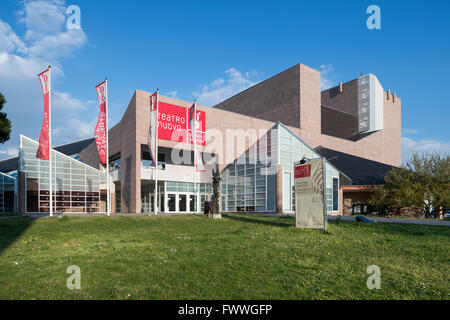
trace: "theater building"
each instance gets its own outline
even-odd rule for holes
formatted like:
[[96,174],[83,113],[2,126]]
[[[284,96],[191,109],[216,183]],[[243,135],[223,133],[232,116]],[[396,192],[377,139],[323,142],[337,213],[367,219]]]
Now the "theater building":
[[[111,212],[153,212],[153,200],[156,195],[159,213],[185,213],[203,210],[204,201],[211,199],[211,170],[217,168],[221,174],[221,212],[295,212],[293,164],[303,158],[326,158],[326,206],[329,214],[353,213],[355,202],[367,203],[370,194],[357,193],[371,185],[383,183],[382,176],[392,168],[401,165],[401,101],[396,95],[384,90],[375,75],[368,74],[321,92],[321,73],[302,64],[298,64],[214,106],[197,105],[197,148],[201,153],[206,171],[195,173],[193,159],[193,145],[188,122],[188,110],[192,103],[160,95],[159,112],[158,171],[152,167],[147,145],[147,138],[150,119],[149,106],[150,92],[135,90],[120,122],[109,130],[109,154],[112,197]],[[79,212],[103,212],[105,205],[102,197],[106,189],[106,176],[104,168],[100,166],[95,141],[77,151],[77,159],[56,151],[56,169],[59,161],[67,164],[58,170],[54,183],[59,187],[57,196],[61,205],[65,195],[81,199]],[[38,183],[38,195],[44,197],[39,190],[46,191],[45,165],[39,160],[30,158],[37,143],[23,136],[18,163],[17,187],[19,195],[18,206],[22,212],[29,212],[32,194],[29,185]],[[361,167],[356,173],[341,163],[344,158]],[[75,201],[67,198],[70,207],[55,206],[61,210],[73,211]],[[45,211],[45,197],[39,205],[31,210]],[[195,187],[199,198],[194,209]],[[154,194],[156,174],[158,179],[157,194]],[[36,172],[36,162],[41,166]]]

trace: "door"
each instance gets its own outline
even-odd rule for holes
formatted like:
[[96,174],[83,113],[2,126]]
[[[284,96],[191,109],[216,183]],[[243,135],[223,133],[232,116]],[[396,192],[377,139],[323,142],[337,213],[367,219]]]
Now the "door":
[[195,209],[194,203],[195,205],[194,195],[192,194],[190,195],[189,196],[189,211],[191,212],[195,212],[194,208]]
[[168,197],[167,200],[168,212],[175,212],[176,210],[176,194],[168,194],[167,197]]
[[186,212],[187,210],[187,195],[185,194],[179,194],[178,197],[178,204],[179,212]]

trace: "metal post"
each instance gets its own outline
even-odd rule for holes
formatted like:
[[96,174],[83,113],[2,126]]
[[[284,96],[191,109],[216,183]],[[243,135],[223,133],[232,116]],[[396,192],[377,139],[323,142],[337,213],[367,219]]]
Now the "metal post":
[[327,215],[326,188],[326,164],[325,157],[322,157],[323,183],[323,206],[324,224],[324,230],[326,233],[327,229]]
[[49,89],[48,87],[49,93],[49,143],[49,165],[50,185],[50,217],[54,216],[53,215],[53,201],[52,174],[52,155],[51,124],[51,66],[49,66]]
[[157,208],[158,200],[157,202],[158,194],[158,181],[157,177],[158,165],[158,126],[158,117],[159,93],[159,89],[157,89],[156,102],[156,121],[155,136],[156,134],[155,142],[156,146],[155,165],[155,177],[154,198],[154,212],[156,216],[157,214]]
[[107,142],[106,151],[106,163],[107,183],[107,215],[110,216],[111,208],[111,204],[110,197],[111,199],[110,192],[110,184],[109,163],[109,130],[108,119],[109,115],[108,106],[108,90],[107,79],[105,76],[105,92],[106,104],[105,108],[106,114],[106,138]]

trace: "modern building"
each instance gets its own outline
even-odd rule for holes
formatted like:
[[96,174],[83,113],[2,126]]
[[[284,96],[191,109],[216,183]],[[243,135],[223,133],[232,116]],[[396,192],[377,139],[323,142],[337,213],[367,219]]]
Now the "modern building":
[[[362,193],[355,195],[354,188],[361,186],[360,176],[373,174],[373,165],[384,169],[376,172],[381,174],[401,164],[401,101],[396,95],[384,90],[377,78],[373,74],[362,75],[353,80],[321,92],[321,73],[300,63],[212,107],[197,105],[197,148],[201,153],[205,167],[205,172],[195,172],[192,140],[188,120],[188,109],[192,103],[160,95],[159,111],[158,170],[152,169],[147,144],[147,138],[150,119],[149,100],[151,93],[138,90],[134,93],[120,122],[109,130],[109,154],[112,196],[111,212],[153,212],[154,197],[157,197],[158,211],[162,213],[203,211],[203,202],[211,197],[211,171],[216,168],[220,171],[222,180],[220,209],[224,212],[291,212],[295,211],[293,164],[303,158],[326,158],[326,203],[329,214],[351,213],[354,200],[366,202],[370,193],[365,193],[365,199],[361,200]],[[61,211],[88,211],[102,212],[105,206],[106,177],[104,168],[100,164],[95,142],[91,141],[80,151],[76,152],[81,162],[56,151],[56,168],[55,183],[58,187],[55,196],[55,206]],[[48,200],[45,163],[34,158],[36,142],[22,136],[17,179],[20,212],[46,211]],[[358,175],[348,169],[346,159],[359,168]],[[364,183],[383,184],[382,178],[376,180],[367,179]],[[154,192],[156,177],[158,182],[156,196]],[[199,194],[198,201],[194,201],[194,193]],[[36,195],[44,198],[35,200]],[[65,199],[69,195],[73,198]]]

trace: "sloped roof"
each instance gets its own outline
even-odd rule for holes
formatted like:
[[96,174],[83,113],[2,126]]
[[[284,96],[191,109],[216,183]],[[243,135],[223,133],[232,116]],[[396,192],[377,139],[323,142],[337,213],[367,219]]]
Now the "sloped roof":
[[318,146],[315,151],[322,155],[340,171],[349,177],[352,181],[352,185],[379,185],[384,184],[384,176],[392,170],[392,169],[397,167],[378,162],[330,149]]
[[[86,139],[67,144],[62,145],[52,148],[66,155],[70,156],[78,154],[82,150],[95,141],[95,137]],[[5,173],[17,170],[18,168],[18,157],[11,158],[0,160],[0,171]]]

